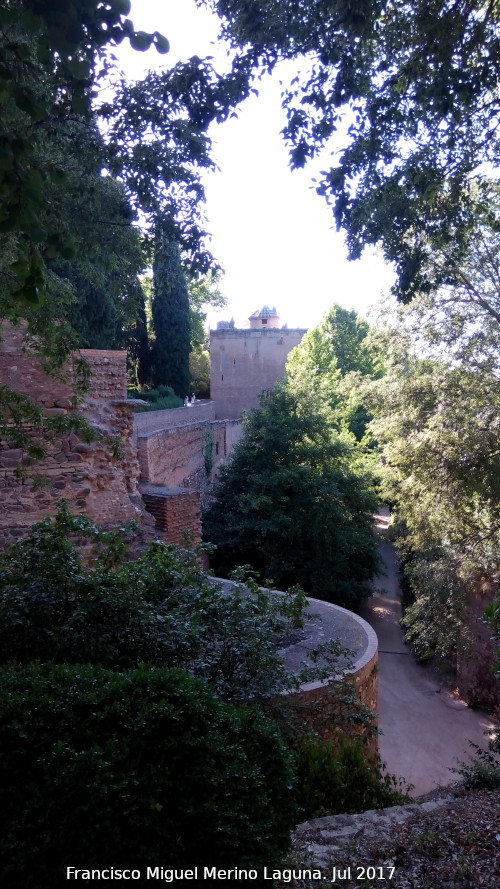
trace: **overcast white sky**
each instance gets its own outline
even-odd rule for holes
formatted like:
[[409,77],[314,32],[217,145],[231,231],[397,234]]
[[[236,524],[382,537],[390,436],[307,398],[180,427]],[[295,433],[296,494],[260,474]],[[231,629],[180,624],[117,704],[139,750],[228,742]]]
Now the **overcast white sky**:
[[[259,96],[248,100],[237,118],[212,128],[213,154],[220,171],[205,176],[207,226],[212,235],[211,250],[225,270],[222,289],[228,301],[227,308],[208,317],[213,328],[217,320],[234,318],[237,326],[247,326],[249,315],[266,304],[276,307],[282,321],[290,327],[311,327],[319,323],[333,301],[365,313],[393,283],[393,273],[374,252],[355,262],[348,262],[343,234],[335,231],[331,210],[311,186],[312,170],[290,172],[286,148],[280,133],[285,121],[281,108],[279,77],[273,77],[259,83]],[[159,31],[170,40],[170,54],[159,56],[154,49],[142,55],[123,43],[116,53],[126,76],[132,80],[141,78],[147,69],[173,65],[178,59],[209,55],[224,60],[224,49],[217,43],[218,21],[204,10],[197,9],[194,0],[132,0],[131,18],[137,30]]]

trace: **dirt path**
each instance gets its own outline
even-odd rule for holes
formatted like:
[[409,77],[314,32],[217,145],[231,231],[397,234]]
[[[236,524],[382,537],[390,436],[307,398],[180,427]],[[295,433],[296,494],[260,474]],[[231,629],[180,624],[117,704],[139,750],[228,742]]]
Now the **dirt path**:
[[[470,710],[464,703],[447,692],[428,668],[418,665],[403,640],[403,634],[400,626],[401,610],[397,563],[394,547],[389,542],[381,541],[380,547],[385,566],[385,573],[378,576],[375,584],[376,592],[361,614],[376,631],[379,641],[379,726],[382,732],[380,739],[380,754],[390,772],[405,779],[415,785],[414,794],[418,796],[457,780],[457,775],[450,771],[461,760],[467,759],[470,749],[468,740],[486,747],[484,732],[494,724],[483,712]],[[378,519],[379,529],[387,528],[388,514],[381,513]]]

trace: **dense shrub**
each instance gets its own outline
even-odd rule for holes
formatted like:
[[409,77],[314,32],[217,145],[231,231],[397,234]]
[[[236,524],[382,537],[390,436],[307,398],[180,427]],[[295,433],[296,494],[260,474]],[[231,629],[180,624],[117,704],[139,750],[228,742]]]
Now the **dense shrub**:
[[455,771],[460,775],[466,789],[500,789],[500,733],[494,731],[489,738],[487,750],[472,742],[468,742],[474,751],[467,762],[462,762]]
[[307,387],[304,391],[280,381],[261,401],[261,407],[251,411],[244,424],[244,435],[232,452],[230,462],[221,468],[214,489],[214,498],[203,514],[203,531],[205,539],[216,546],[212,564],[218,574],[225,576],[237,565],[248,563],[282,589],[298,582],[309,595],[349,608],[356,608],[370,593],[370,582],[378,566],[377,548],[372,526],[372,514],[376,504],[368,474],[360,464],[359,454],[352,435],[335,430],[331,416],[316,394]]
[[345,739],[337,748],[327,742],[309,738],[301,742],[293,751],[297,770],[296,801],[302,820],[340,813],[358,813],[371,809],[402,804],[410,800],[411,785],[405,785],[403,781],[385,773],[378,757],[370,757],[360,741]]
[[172,387],[161,384],[156,387],[142,390],[133,396],[148,402],[148,406],[138,408],[138,411],[153,411],[177,408],[183,406],[183,401],[180,397],[176,395]]
[[[239,709],[216,701],[207,687],[181,672],[146,667],[120,674],[89,666],[33,665],[23,668],[5,667],[0,670],[0,805],[3,823],[0,872],[2,889],[50,889],[66,883],[65,867],[90,868],[138,868],[146,872],[146,866],[189,867],[204,865],[256,867],[278,863],[288,846],[293,817],[291,760],[275,727],[255,709]],[[146,885],[145,879],[133,885]]]
[[[201,570],[197,552],[157,543],[151,544],[138,560],[122,563],[124,544],[122,535],[101,533],[87,518],[72,516],[65,508],[56,516],[32,527],[30,535],[0,555],[0,663],[24,664],[34,661],[65,663],[89,663],[120,670],[135,667],[142,663],[183,669],[208,682],[219,697],[226,700],[261,699],[292,687],[295,682],[284,666],[277,647],[289,631],[300,622],[305,598],[299,590],[274,597],[249,579],[243,584],[220,586]],[[94,544],[96,551],[90,567],[86,568],[72,539],[75,535]],[[324,665],[329,676],[336,672],[337,649],[333,645]],[[320,665],[314,671],[320,677]]]

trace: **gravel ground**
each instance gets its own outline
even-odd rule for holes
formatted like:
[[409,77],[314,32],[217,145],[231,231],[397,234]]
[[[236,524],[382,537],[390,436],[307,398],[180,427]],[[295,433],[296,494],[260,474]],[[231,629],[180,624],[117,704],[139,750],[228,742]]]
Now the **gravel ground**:
[[455,788],[454,795],[443,798],[432,812],[410,806],[411,814],[403,820],[390,816],[391,810],[386,810],[387,816],[369,818],[369,829],[365,829],[366,816],[359,816],[359,830],[350,832],[350,837],[346,842],[346,830],[338,829],[339,833],[325,829],[325,818],[299,828],[295,834],[290,868],[292,872],[273,884],[280,889],[292,886],[298,889],[314,889],[327,885],[335,889],[363,889],[386,886],[390,889],[496,889],[500,886],[500,790],[464,791]]

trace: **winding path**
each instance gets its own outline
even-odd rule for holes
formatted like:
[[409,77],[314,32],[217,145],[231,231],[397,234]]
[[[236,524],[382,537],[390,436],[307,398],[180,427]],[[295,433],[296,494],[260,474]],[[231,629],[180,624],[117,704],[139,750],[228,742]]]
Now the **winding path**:
[[[379,640],[379,700],[380,754],[389,771],[415,785],[414,795],[418,796],[457,780],[458,776],[450,770],[460,761],[466,760],[470,751],[469,740],[482,746],[487,746],[486,731],[494,725],[488,715],[474,710],[442,688],[429,668],[417,664],[403,640],[403,633],[400,626],[401,606],[396,553],[391,543],[381,540],[380,548],[386,571],[378,576],[375,583],[376,592],[360,615],[375,629]],[[377,527],[381,532],[388,526],[388,513],[382,511],[377,517]]]

